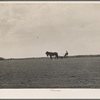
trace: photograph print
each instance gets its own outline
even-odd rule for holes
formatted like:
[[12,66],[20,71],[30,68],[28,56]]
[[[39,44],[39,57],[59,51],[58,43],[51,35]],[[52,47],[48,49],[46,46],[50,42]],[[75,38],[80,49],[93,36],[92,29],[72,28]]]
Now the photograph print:
[[0,3],[0,88],[57,88],[100,88],[100,3],[82,2],[78,3],[68,2],[26,2],[16,2],[14,3],[10,2]]

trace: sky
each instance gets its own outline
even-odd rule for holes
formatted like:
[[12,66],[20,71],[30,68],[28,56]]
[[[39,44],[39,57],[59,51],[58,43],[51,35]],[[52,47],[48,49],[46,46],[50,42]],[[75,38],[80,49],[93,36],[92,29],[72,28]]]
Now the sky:
[[71,55],[79,55],[100,54],[100,3],[52,3],[48,2],[42,3],[44,2],[38,3],[36,3],[32,2],[34,3],[0,3],[0,56],[6,58],[12,58],[41,57],[46,57],[45,52],[47,51],[54,52],[58,52],[59,55],[62,56],[64,55],[66,51],[68,51],[70,56]]

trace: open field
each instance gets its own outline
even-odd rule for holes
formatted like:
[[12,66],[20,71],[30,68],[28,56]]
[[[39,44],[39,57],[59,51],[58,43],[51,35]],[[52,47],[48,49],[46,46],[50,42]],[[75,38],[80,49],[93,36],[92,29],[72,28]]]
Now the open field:
[[9,60],[4,60],[0,61],[0,88],[100,88],[100,57],[70,57],[72,58],[56,59],[52,59],[54,60],[43,58],[29,59]]

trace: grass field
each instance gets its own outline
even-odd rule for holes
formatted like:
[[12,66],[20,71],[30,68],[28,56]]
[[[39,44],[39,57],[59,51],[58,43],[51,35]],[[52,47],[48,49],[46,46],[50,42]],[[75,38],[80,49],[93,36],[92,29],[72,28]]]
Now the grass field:
[[44,58],[28,59],[23,59],[15,60],[17,59],[8,60],[4,60],[0,61],[0,88],[100,88],[100,57],[74,57],[71,58],[57,59],[52,59],[54,60]]

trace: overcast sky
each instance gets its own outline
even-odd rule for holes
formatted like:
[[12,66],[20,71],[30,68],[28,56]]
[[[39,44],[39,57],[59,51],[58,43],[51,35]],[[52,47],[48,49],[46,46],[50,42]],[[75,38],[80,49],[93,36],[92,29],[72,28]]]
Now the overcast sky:
[[100,54],[100,3],[0,3],[0,55],[3,57],[8,58],[15,57],[13,58],[26,57],[42,57],[46,56],[45,53],[47,51],[57,51],[60,55],[64,55],[66,49],[69,53],[69,55],[74,55],[95,54]]

